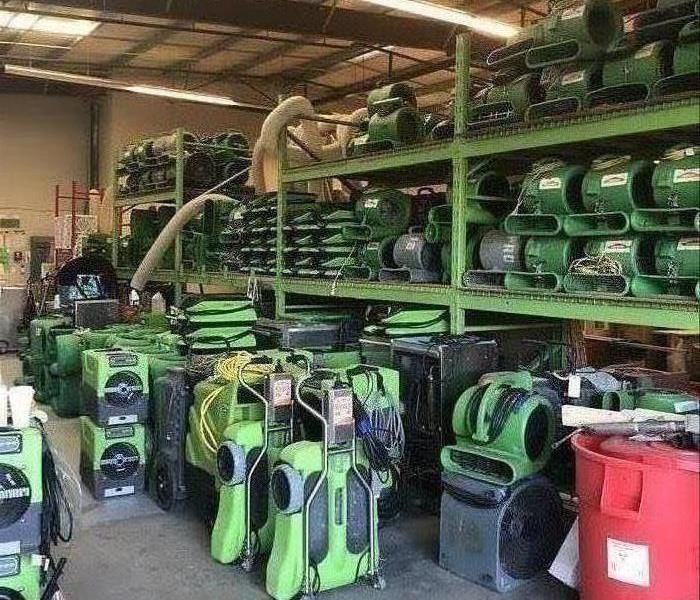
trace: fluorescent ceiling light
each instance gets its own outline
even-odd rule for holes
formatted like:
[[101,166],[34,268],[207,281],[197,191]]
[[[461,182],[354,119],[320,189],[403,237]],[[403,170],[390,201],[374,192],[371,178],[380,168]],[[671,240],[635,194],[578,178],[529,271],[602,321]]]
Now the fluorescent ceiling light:
[[361,0],[371,4],[427,18],[461,25],[489,36],[500,38],[511,38],[519,32],[519,28],[485,17],[474,15],[463,11],[418,0]]
[[371,50],[358,56],[349,59],[349,62],[354,63],[358,63],[377,58],[383,56],[387,56],[388,52],[392,50],[396,47],[390,44],[389,46],[383,46],[382,49]]
[[60,17],[42,16],[29,13],[6,11],[2,10],[0,13],[0,28],[4,28],[22,31],[32,31],[60,35],[82,37],[86,36],[93,32],[101,23],[87,20]]
[[269,112],[275,107],[257,105],[240,102],[226,96],[213,95],[145,84],[138,84],[112,79],[82,75],[60,71],[47,70],[10,64],[6,64],[4,69],[7,74],[32,78],[56,81],[148,95],[183,101],[251,110],[258,112]]

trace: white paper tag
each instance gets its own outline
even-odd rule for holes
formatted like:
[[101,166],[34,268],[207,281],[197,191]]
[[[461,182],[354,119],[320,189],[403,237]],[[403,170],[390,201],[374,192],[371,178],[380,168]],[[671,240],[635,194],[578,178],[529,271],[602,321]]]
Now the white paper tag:
[[550,574],[571,588],[578,589],[579,585],[579,539],[578,518],[576,518],[557,555],[549,569]]
[[567,396],[571,398],[579,398],[581,393],[581,377],[578,375],[570,375],[568,379],[568,387]]
[[654,50],[655,44],[648,44],[637,51],[634,55],[634,59],[642,59],[651,56]]
[[628,181],[628,172],[621,172],[623,173],[605,174],[601,179],[601,187],[613,187],[626,185]]
[[417,242],[418,241],[411,239],[413,240],[408,240],[405,247],[407,251],[411,251],[415,249]]
[[562,180],[558,177],[549,177],[540,179],[538,188],[541,190],[561,189],[562,185]]
[[580,6],[572,8],[567,9],[562,12],[561,17],[562,20],[567,20],[579,17],[583,15],[585,10],[585,4],[581,4]]
[[626,252],[631,249],[632,245],[632,240],[607,240],[604,245],[604,253],[621,253]]
[[697,411],[699,407],[700,403],[696,400],[690,400],[686,401],[681,401],[674,403],[674,409],[675,413],[679,414]]
[[629,584],[644,587],[650,587],[649,564],[649,549],[647,545],[635,544],[617,540],[612,538],[607,538],[607,573],[609,578]]
[[673,176],[673,183],[683,183],[696,182],[700,181],[700,168],[687,168],[683,169],[675,169]]
[[364,207],[367,208],[375,208],[378,206],[379,200],[378,198],[369,198],[364,201]]
[[581,70],[582,71],[577,71],[569,73],[564,74],[561,79],[561,85],[570,85],[581,82],[584,80],[585,75],[585,71]]

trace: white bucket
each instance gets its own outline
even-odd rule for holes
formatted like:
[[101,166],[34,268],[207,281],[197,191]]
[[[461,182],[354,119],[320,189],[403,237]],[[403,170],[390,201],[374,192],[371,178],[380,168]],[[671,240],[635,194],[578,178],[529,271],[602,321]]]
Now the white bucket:
[[29,427],[33,404],[34,392],[34,388],[30,386],[16,386],[9,389],[9,398],[10,412],[12,419],[12,424],[14,428],[19,429]]

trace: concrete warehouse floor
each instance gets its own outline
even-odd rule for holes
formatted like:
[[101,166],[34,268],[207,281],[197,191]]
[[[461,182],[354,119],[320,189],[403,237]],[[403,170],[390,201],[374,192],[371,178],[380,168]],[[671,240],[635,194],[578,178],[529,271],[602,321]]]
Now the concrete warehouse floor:
[[[175,513],[164,513],[144,495],[98,503],[85,491],[80,519],[74,541],[65,553],[70,559],[61,585],[66,600],[192,600],[261,600],[269,598],[265,592],[263,573],[245,574],[240,568],[218,564],[209,557],[209,533],[207,524],[190,509]],[[438,521],[435,517],[419,515],[404,517],[379,531],[387,588],[381,592],[359,585],[324,593],[320,597],[330,600],[447,600],[564,600],[577,598],[575,593],[546,574],[509,594],[501,595],[461,579],[439,568],[436,562],[438,539]],[[58,419],[52,415],[47,430],[58,454],[78,472],[80,445],[78,419]],[[13,356],[0,356],[0,373],[4,382],[11,382],[19,373],[19,361]]]

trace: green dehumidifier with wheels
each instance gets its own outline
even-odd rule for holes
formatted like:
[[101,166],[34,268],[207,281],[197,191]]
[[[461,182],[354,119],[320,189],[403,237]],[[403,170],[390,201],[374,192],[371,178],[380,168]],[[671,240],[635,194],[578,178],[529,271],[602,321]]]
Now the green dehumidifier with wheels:
[[15,554],[0,556],[0,600],[40,600],[41,595],[40,586],[41,569],[39,565],[34,562],[32,555],[28,554],[21,555]]
[[[274,541],[267,567],[266,586],[268,593],[277,600],[290,600],[300,594],[308,599],[318,592],[352,584],[362,579],[368,579],[379,589],[385,585],[379,573],[378,522],[377,495],[373,487],[373,474],[357,450],[353,409],[353,392],[351,386],[331,381],[322,383],[319,406],[315,408],[302,399],[302,392],[297,395],[297,405],[322,424],[322,441],[298,441],[284,448],[272,473],[270,489],[277,510]],[[303,379],[297,386],[302,389]]]
[[40,430],[34,427],[28,427],[22,430],[0,429],[0,554],[22,554],[37,551],[41,542],[41,524],[43,500],[42,471],[42,458],[43,442]]
[[140,424],[129,424],[112,426],[101,428],[88,417],[81,417],[81,451],[80,470],[82,480],[96,499],[101,499],[131,495],[144,489],[146,463],[145,428]]

